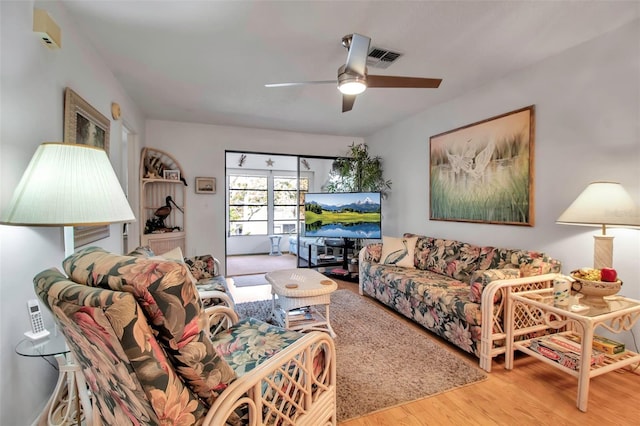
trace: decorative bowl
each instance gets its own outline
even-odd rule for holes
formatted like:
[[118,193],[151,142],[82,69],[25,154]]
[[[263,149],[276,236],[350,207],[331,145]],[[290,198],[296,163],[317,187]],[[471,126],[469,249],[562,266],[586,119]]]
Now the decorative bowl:
[[601,306],[606,305],[606,301],[602,297],[616,295],[620,290],[623,283],[620,279],[614,282],[596,281],[586,280],[575,275],[573,270],[571,276],[575,281],[572,286],[572,289],[577,292],[584,295],[582,302],[595,306]]

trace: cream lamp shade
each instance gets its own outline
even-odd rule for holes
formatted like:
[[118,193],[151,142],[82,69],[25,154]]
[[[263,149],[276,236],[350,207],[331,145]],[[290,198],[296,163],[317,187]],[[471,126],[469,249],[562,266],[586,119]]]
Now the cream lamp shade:
[[592,182],[560,216],[555,223],[559,224],[602,227],[602,235],[595,235],[594,258],[594,268],[612,267],[613,249],[613,237],[606,235],[606,226],[627,227],[640,227],[640,210],[626,190],[617,182],[598,181]]
[[[135,217],[130,207],[105,151],[101,149],[85,145],[58,143],[43,143],[38,147],[20,181],[9,204],[0,217],[0,223],[11,225],[36,226],[86,226],[135,221]],[[68,235],[65,231],[65,243],[68,244]]]

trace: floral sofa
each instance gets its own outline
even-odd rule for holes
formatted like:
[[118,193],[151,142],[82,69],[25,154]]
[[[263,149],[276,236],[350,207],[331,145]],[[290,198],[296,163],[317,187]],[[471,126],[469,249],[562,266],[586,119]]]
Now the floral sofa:
[[[205,310],[194,283],[185,264],[156,257],[116,255],[95,247],[89,247],[69,256],[63,263],[66,276],[54,268],[43,271],[34,278],[36,294],[52,312],[81,368],[93,398],[93,424],[128,425],[253,425],[336,424],[336,394],[335,349],[333,341],[326,333],[316,332],[305,334],[286,330],[250,318],[239,321],[235,312],[226,306],[211,306]],[[211,318],[218,318],[214,333]]]
[[[560,273],[561,263],[541,252],[472,245],[468,243],[405,233],[402,239],[383,237],[382,243],[369,244],[360,251],[359,291],[376,299],[462,349],[480,358],[482,367],[489,372],[492,357],[504,351],[505,328],[503,322],[505,288],[517,290],[548,287],[552,285],[553,273]],[[395,245],[401,249],[384,250],[384,244]]]

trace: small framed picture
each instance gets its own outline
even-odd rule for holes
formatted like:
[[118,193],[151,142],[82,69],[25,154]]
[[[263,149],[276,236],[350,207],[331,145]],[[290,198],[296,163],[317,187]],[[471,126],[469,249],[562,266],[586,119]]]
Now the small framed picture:
[[163,178],[167,180],[180,180],[180,171],[178,170],[168,169],[170,170],[164,170],[163,173]]
[[216,190],[216,179],[212,177],[195,177],[195,193],[202,193],[215,194]]

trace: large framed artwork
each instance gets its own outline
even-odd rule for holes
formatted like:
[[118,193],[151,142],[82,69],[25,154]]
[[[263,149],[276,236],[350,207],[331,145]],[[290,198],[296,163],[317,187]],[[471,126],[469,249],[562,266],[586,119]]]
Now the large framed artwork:
[[430,220],[472,222],[494,224],[534,226],[534,145],[535,105],[526,107],[430,137]]
[[[108,118],[103,115],[75,92],[71,88],[67,87],[64,93],[64,139],[65,143],[74,143],[95,146],[104,149],[109,155],[110,122]],[[74,228],[74,243],[76,247],[81,246],[110,236],[109,225],[102,225],[100,226],[78,226]]]

